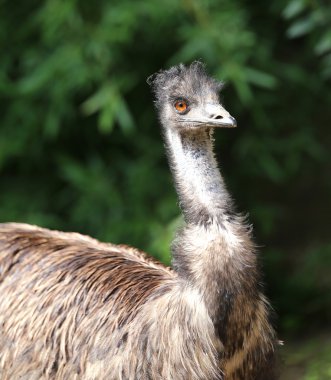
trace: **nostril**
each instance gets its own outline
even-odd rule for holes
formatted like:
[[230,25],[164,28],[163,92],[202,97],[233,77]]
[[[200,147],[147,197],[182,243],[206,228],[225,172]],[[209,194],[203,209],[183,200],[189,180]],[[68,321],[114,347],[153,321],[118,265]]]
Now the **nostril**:
[[215,116],[214,115],[214,119],[223,119],[223,116],[219,115]]

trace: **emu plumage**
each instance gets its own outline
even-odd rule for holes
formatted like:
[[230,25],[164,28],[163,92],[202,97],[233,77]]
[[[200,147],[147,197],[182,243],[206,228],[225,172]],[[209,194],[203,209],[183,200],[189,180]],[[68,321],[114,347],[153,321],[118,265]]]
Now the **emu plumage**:
[[155,95],[169,160],[186,226],[178,232],[172,246],[173,269],[169,269],[137,250],[126,246],[106,244],[80,234],[52,231],[29,225],[10,223],[0,225],[0,379],[5,380],[27,379],[140,380],[271,380],[275,378],[274,364],[276,337],[269,320],[269,307],[261,290],[257,259],[250,230],[240,215],[236,214],[213,155],[212,144],[212,132],[214,128],[235,126],[235,121],[219,102],[218,93],[220,86],[215,80],[207,76],[201,63],[196,62],[187,67],[180,65],[154,75],[149,80]]

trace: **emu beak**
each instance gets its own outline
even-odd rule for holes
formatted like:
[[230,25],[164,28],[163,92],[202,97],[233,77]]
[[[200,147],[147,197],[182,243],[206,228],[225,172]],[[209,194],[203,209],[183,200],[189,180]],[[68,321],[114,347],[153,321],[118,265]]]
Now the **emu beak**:
[[219,104],[207,104],[202,108],[198,109],[192,116],[186,116],[180,120],[180,122],[192,128],[203,128],[207,127],[216,128],[233,128],[237,126],[236,120]]
[[213,119],[211,122],[211,124],[215,127],[219,127],[232,128],[237,127],[237,123],[234,117],[230,116],[226,117],[225,117],[217,119]]
[[237,126],[236,120],[220,105],[218,104],[207,104],[205,110],[208,116],[208,124],[209,124],[213,127],[220,127],[233,128]]

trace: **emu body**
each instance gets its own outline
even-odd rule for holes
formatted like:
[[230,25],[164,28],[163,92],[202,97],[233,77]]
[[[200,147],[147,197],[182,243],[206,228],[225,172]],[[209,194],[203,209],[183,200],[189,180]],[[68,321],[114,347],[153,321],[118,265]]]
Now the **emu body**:
[[235,213],[212,152],[212,127],[234,126],[234,121],[218,102],[218,84],[206,75],[201,64],[195,63],[187,68],[181,65],[159,73],[149,81],[155,93],[171,168],[186,224],[178,233],[172,245],[173,269],[167,268],[133,248],[102,243],[80,234],[52,231],[28,225],[11,223],[0,225],[0,380],[28,379],[171,380],[269,380],[275,379],[274,364],[276,337],[269,321],[269,306],[261,291],[256,255],[250,233],[241,216]]
[[[90,238],[77,234],[57,232],[21,224],[3,224],[0,228],[1,269],[0,286],[1,299],[0,304],[0,379],[12,379],[168,379],[187,378],[183,370],[187,364],[186,355],[194,358],[192,370],[197,373],[192,378],[202,378],[207,373],[212,373],[213,366],[209,357],[216,358],[212,332],[213,328],[210,319],[204,319],[199,294],[177,279],[174,273],[137,250],[127,247],[100,243]],[[192,338],[196,344],[186,345]],[[201,334],[206,338],[200,342]]]

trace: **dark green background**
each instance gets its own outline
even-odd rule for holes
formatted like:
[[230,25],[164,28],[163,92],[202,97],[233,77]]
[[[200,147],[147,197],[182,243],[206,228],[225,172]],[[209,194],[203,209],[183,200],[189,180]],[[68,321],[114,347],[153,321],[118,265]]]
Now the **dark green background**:
[[[222,95],[225,106],[238,121],[239,129],[216,131],[216,151],[223,174],[240,210],[249,213],[249,219],[254,225],[265,273],[266,290],[278,315],[277,325],[281,336],[295,336],[325,331],[331,322],[331,200],[331,9],[327,1],[282,0],[273,2],[234,0],[133,1],[48,0],[0,1],[0,221],[21,221],[56,229],[79,231],[107,241],[134,245],[169,263],[169,244],[176,227],[180,223],[179,212],[149,88],[145,82],[147,75],[180,62],[203,61],[212,75],[228,83]],[[304,379],[331,379],[330,364],[317,371],[307,368]]]

